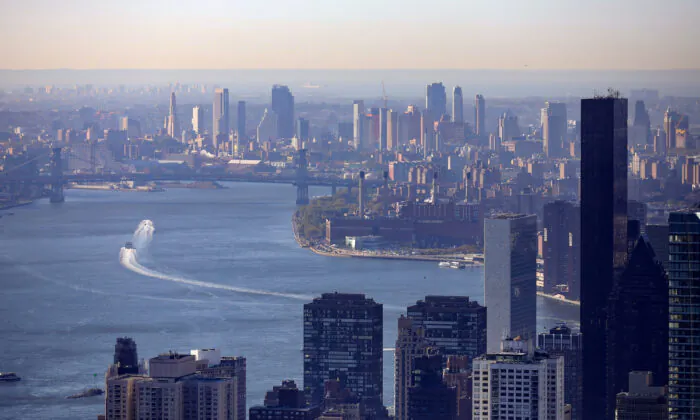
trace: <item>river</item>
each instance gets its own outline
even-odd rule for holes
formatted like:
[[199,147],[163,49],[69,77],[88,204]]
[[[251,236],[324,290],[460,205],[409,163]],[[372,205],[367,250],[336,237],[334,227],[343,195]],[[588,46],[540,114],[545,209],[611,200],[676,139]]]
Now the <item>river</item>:
[[[396,337],[396,320],[405,307],[428,294],[467,295],[480,302],[483,297],[483,268],[460,270],[440,269],[435,263],[322,257],[297,246],[290,224],[296,192],[290,185],[232,183],[222,190],[194,190],[174,189],[159,193],[67,190],[65,204],[50,204],[47,200],[0,213],[0,351],[0,371],[14,371],[23,378],[20,383],[0,384],[0,418],[93,419],[105,410],[102,396],[68,401],[65,397],[91,386],[103,386],[105,369],[112,362],[115,340],[121,335],[135,338],[140,358],[150,358],[161,352],[216,347],[224,354],[247,357],[248,405],[261,403],[267,390],[289,377],[302,386],[302,304],[321,293],[334,291],[364,293],[384,305],[384,348],[392,348]],[[538,298],[538,329],[543,330],[562,320],[576,320],[578,308]],[[156,232],[137,248],[138,258],[125,258],[121,249],[127,241],[134,241],[134,232],[143,220],[151,220]],[[384,403],[393,404],[393,353],[386,351],[384,361]],[[319,187],[310,189],[310,195],[327,194],[330,189]]]

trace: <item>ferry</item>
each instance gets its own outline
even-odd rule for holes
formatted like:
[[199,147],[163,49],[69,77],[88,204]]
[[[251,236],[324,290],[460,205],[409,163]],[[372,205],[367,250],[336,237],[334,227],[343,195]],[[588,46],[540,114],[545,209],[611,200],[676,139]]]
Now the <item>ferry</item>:
[[131,242],[126,242],[125,247],[125,249],[135,249],[133,243]]
[[442,261],[440,262],[439,262],[438,266],[442,268],[450,268],[452,264],[448,261]]
[[0,382],[16,382],[21,380],[21,378],[14,373],[12,372],[0,372]]

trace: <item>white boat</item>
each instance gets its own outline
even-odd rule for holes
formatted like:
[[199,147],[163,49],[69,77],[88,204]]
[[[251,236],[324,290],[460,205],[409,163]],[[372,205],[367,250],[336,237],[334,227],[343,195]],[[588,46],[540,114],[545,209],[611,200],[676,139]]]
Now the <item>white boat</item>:
[[437,265],[442,268],[450,268],[452,264],[448,261],[442,261]]

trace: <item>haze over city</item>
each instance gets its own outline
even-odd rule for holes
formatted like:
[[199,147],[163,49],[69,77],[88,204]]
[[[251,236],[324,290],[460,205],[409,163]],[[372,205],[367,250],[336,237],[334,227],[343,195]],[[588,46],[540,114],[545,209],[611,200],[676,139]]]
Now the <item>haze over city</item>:
[[700,4],[697,0],[481,1],[354,0],[164,1],[23,0],[2,2],[0,25],[0,419],[199,420],[700,420],[700,93]]

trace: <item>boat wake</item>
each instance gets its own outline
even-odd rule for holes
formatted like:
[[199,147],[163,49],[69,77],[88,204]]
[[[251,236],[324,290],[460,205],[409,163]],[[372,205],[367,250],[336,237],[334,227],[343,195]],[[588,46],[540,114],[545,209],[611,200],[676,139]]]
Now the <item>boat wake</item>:
[[238,293],[281,297],[306,301],[310,301],[313,297],[305,295],[252,289],[190,279],[153,270],[140,264],[137,258],[137,252],[145,250],[150,243],[155,229],[153,223],[149,220],[144,220],[139,225],[134,234],[133,240],[134,248],[122,247],[120,251],[120,263],[126,268],[138,274],[149,277],[202,288],[226,290]]

